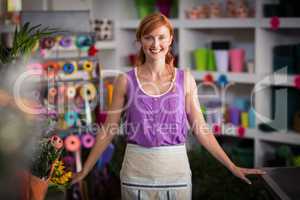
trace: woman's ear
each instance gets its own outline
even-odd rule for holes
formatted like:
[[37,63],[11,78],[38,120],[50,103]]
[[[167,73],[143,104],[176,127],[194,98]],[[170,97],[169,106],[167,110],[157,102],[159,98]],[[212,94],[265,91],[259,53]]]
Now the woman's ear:
[[137,50],[140,50],[142,47],[141,42],[137,40],[136,39],[135,43],[134,47],[135,46]]

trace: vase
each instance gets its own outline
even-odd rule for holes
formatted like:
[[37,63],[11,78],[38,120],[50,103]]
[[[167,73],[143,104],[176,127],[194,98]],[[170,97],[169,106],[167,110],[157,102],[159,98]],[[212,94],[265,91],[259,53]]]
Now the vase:
[[21,200],[41,200],[45,199],[48,188],[48,181],[50,180],[44,180],[38,177],[31,174],[32,173],[26,170],[23,170],[18,172],[18,175],[20,179],[21,191],[20,190]]
[[37,177],[31,174],[30,177],[30,200],[43,200],[45,199],[48,188],[48,180],[44,180]]

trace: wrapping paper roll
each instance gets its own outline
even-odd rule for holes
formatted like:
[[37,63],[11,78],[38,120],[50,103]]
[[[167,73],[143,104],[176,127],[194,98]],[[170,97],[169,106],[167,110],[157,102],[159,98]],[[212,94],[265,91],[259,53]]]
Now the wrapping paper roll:
[[83,99],[92,100],[96,97],[97,92],[95,87],[94,84],[90,83],[86,83],[88,84],[84,84],[81,88],[80,91],[80,95]]
[[249,127],[249,121],[248,112],[242,112],[241,115],[241,121],[242,127],[247,128]]
[[93,62],[89,61],[84,61],[83,66],[84,71],[91,73],[92,73],[93,69]]
[[113,92],[113,84],[109,83],[108,85],[107,83],[107,100],[108,106],[110,106],[112,102]]
[[66,150],[72,152],[76,152],[80,150],[81,143],[79,137],[75,135],[69,135],[64,141],[64,143]]
[[59,45],[64,48],[70,48],[68,47],[72,46],[73,41],[71,36],[65,36],[61,37],[59,41]]
[[78,68],[76,62],[67,62],[63,64],[63,70],[65,74],[72,74],[76,73]]
[[84,134],[82,137],[81,135],[81,140],[82,146],[86,148],[90,148],[93,147],[94,143],[95,145],[95,140],[94,136],[89,133]]
[[76,95],[76,88],[74,86],[70,86],[67,88],[67,92],[65,93],[67,93],[67,97],[71,99],[75,97]]
[[68,112],[66,112],[64,116],[64,119],[66,123],[69,127],[75,125],[75,124],[79,118],[78,113],[70,111]]
[[75,43],[77,48],[81,49],[79,50],[87,51],[89,48],[93,43],[92,38],[88,35],[79,35],[76,37],[76,41]]

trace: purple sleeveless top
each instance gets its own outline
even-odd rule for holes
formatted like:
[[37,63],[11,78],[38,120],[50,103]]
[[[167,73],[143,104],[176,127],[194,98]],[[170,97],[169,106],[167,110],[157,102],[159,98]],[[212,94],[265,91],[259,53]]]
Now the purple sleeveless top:
[[[184,83],[184,71],[181,69],[176,69],[175,76],[172,86],[164,93],[160,95],[149,95],[143,90],[136,74],[136,67],[126,73],[127,75],[127,103],[125,106],[125,133],[127,137],[127,142],[140,145],[146,147],[152,147],[172,145],[182,144],[185,143],[187,134],[187,118],[185,110]],[[172,88],[173,84],[176,88],[175,92]]]

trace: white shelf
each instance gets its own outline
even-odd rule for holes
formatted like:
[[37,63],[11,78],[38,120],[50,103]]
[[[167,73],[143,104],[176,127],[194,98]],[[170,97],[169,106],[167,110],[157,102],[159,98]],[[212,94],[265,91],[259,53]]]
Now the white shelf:
[[295,85],[294,81],[297,76],[298,75],[290,75],[280,74],[276,73],[278,74],[273,74],[261,76],[259,83],[264,85],[281,86],[294,87]]
[[266,133],[262,133],[258,135],[258,138],[263,141],[267,141],[280,143],[296,145],[300,145],[300,133],[297,133],[293,131],[289,131],[285,132],[284,131],[282,132],[278,132]]
[[[140,20],[141,19],[131,19],[129,20],[122,20],[119,24],[119,28],[124,29],[136,29],[138,27]],[[182,24],[182,22],[180,20],[176,19],[172,19],[170,20],[172,24],[174,27],[175,28],[179,28]]]
[[212,18],[210,19],[205,19],[189,20],[185,20],[181,21],[182,26],[185,28],[193,29],[208,28],[214,28],[212,29],[221,28],[255,28],[257,23],[256,24],[256,20],[252,18]]
[[236,130],[230,130],[221,134],[222,135],[216,135],[218,136],[233,137],[243,139],[243,138],[248,139],[256,139],[262,141],[267,141],[271,142],[287,144],[296,145],[300,145],[300,133],[294,132],[295,131],[291,131],[283,132],[285,131],[277,132],[264,132],[258,129],[250,128],[252,129],[245,129],[245,135],[242,137],[238,136],[236,132]]
[[257,129],[251,128],[245,129],[245,135],[243,136],[242,137],[238,135],[236,130],[237,128],[238,127],[233,127],[233,129],[227,128],[229,129],[224,129],[228,131],[226,131],[221,134],[216,134],[217,137],[233,137],[243,139],[253,139],[258,138],[258,135],[260,131]]
[[[300,28],[300,18],[285,18],[281,17],[283,18],[279,18],[279,23],[280,21],[279,28],[279,29],[282,28],[291,28],[295,29]],[[271,28],[271,26],[270,22],[271,18],[263,18],[260,22],[260,27],[263,28]]]
[[230,72],[224,73],[216,72],[204,71],[206,72],[201,72],[194,70],[192,70],[192,74],[194,75],[195,79],[200,81],[208,74],[212,75],[214,80],[217,80],[220,75],[224,75],[226,76],[228,81],[231,82],[249,84],[254,84],[261,79],[260,78],[260,77],[255,74],[243,73],[234,73]]
[[102,50],[115,50],[117,46],[115,41],[97,41],[95,45],[96,48]]

